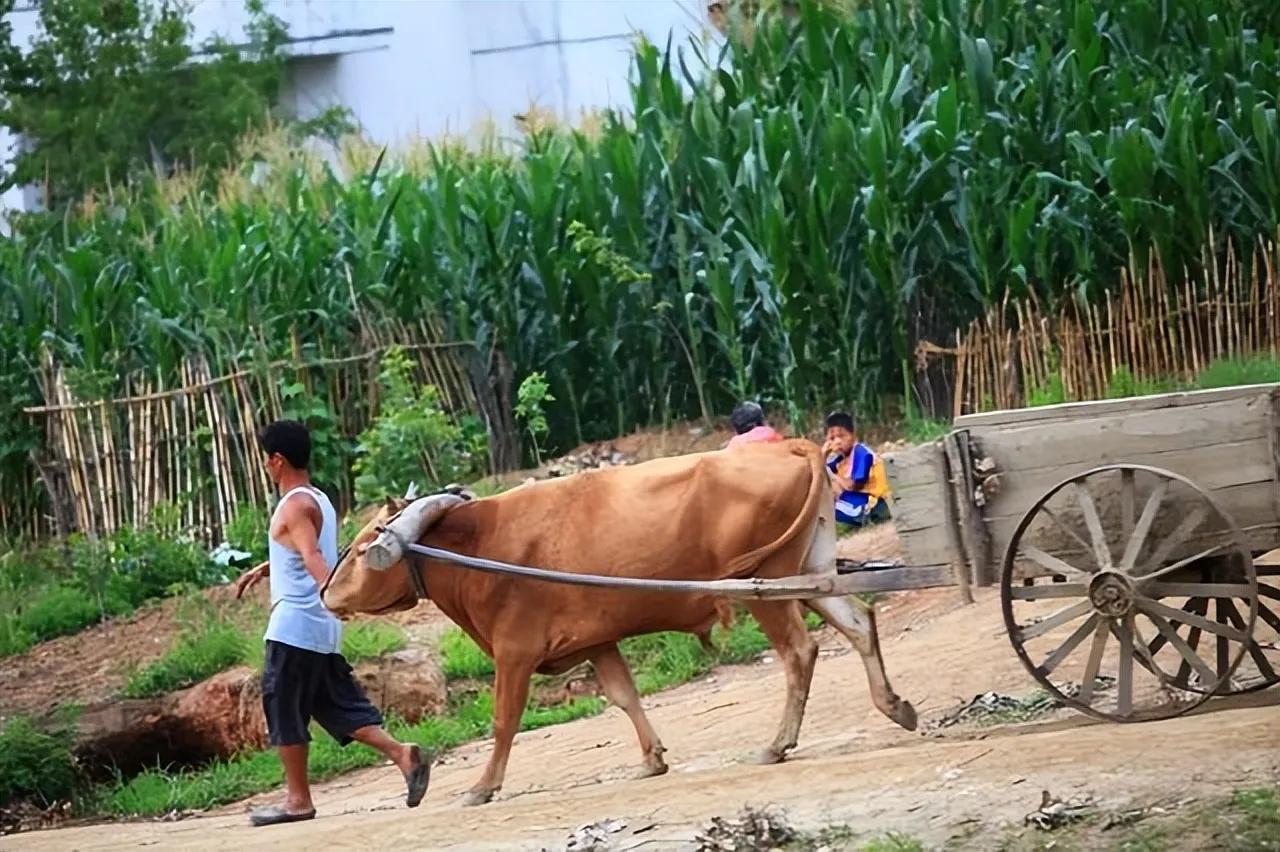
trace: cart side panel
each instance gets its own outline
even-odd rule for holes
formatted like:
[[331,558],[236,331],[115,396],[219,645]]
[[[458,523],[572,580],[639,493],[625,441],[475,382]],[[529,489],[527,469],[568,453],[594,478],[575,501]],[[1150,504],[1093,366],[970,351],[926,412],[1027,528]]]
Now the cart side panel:
[[[961,418],[981,453],[994,461],[999,474],[987,490],[983,513],[996,559],[1001,558],[1022,515],[1045,493],[1062,480],[1096,466],[1120,462],[1158,467],[1179,473],[1211,492],[1244,532],[1251,548],[1259,553],[1280,545],[1280,521],[1277,517],[1277,459],[1273,447],[1278,389],[1274,385],[1165,396],[1134,401],[1143,404],[1128,408],[1124,400],[1097,404],[1093,407],[1061,406],[1063,417],[1027,416]],[[1105,503],[1108,495],[1094,495]]]
[[943,450],[940,441],[885,454],[885,463],[893,494],[892,511],[905,565],[936,572],[940,569],[953,570],[965,564],[964,554],[958,551],[955,522],[951,509]]

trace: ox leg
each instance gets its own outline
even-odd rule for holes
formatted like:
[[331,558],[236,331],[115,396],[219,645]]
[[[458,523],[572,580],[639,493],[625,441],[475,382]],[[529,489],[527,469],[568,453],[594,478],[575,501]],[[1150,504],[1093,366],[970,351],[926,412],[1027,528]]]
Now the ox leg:
[[601,686],[609,700],[625,712],[635,727],[642,753],[643,766],[636,777],[643,778],[666,774],[668,768],[663,758],[664,747],[645,714],[628,665],[615,644],[611,644],[592,657],[591,661]]
[[794,602],[747,603],[747,608],[760,625],[783,664],[787,682],[787,696],[782,720],[774,742],[758,755],[758,763],[771,764],[781,762],[797,744],[818,653],[818,646],[808,634],[801,615],[802,609]]
[[494,745],[489,761],[480,780],[467,792],[463,804],[469,806],[480,805],[489,802],[502,787],[512,743],[520,725],[522,715],[528,699],[531,678],[536,666],[536,662],[522,658],[510,659],[499,656],[496,661],[496,671],[494,689]]
[[807,605],[827,622],[848,638],[862,658],[867,675],[873,704],[885,715],[906,730],[916,730],[917,713],[911,704],[894,693],[885,671],[878,641],[874,610],[863,610],[848,599],[840,597],[828,597],[806,601]]

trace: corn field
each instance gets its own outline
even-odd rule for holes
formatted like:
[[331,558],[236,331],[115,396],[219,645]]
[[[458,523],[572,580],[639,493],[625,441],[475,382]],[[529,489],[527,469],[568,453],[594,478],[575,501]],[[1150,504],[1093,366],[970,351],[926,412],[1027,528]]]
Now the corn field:
[[888,395],[937,413],[952,407],[948,376],[917,373],[913,357],[919,340],[945,340],[996,305],[1031,303],[1048,312],[1097,302],[1118,288],[1123,270],[1145,270],[1158,256],[1169,288],[1198,287],[1231,245],[1245,257],[1280,225],[1280,7],[1269,0],[868,0],[858,3],[805,1],[792,16],[764,10],[749,29],[734,27],[723,42],[635,46],[629,109],[595,115],[576,129],[531,119],[520,139],[422,143],[386,153],[352,143],[334,163],[267,139],[246,140],[243,166],[204,182],[191,175],[146,182],[88,201],[66,217],[31,221],[0,252],[0,487],[16,518],[43,510],[30,459],[46,453],[50,435],[22,408],[57,404],[42,377],[51,363],[80,401],[129,395],[128,378],[144,371],[166,387],[179,387],[192,362],[216,377],[254,360],[317,360],[368,349],[361,342],[395,322],[431,324],[442,340],[470,345],[473,385],[500,387],[491,370],[499,352],[514,381],[540,370],[551,384],[551,440],[560,448],[658,421],[721,415],[739,397],[757,397],[799,420],[820,407],[851,404],[874,413]]

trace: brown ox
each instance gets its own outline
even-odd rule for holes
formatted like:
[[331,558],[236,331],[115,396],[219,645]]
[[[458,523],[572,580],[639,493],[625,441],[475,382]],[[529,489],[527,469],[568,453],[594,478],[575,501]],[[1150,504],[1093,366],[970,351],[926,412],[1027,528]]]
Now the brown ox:
[[[466,503],[446,495],[416,500],[396,522],[421,543],[473,556],[568,572],[643,578],[710,580],[746,577],[772,578],[835,571],[835,541],[830,484],[817,446],[800,440],[654,461],[528,485],[494,497]],[[484,773],[467,797],[467,804],[485,803],[499,790],[534,672],[559,673],[589,659],[607,696],[628,715],[636,729],[643,757],[642,777],[666,772],[662,744],[646,717],[618,642],[625,637],[660,631],[708,632],[726,605],[710,596],[577,587],[481,573],[431,560],[400,561],[383,571],[370,566],[399,558],[400,551],[378,528],[393,511],[388,507],[360,533],[323,590],[325,603],[339,615],[386,612],[413,607],[418,598],[407,572],[420,569],[430,599],[496,661],[494,749]],[[804,627],[802,606],[793,600],[747,603],[786,668],[787,697],[781,725],[761,761],[778,762],[796,745],[818,649]],[[863,658],[875,706],[902,727],[915,729],[915,710],[891,690],[880,655],[873,614],[845,598],[831,597],[803,602],[846,636]]]

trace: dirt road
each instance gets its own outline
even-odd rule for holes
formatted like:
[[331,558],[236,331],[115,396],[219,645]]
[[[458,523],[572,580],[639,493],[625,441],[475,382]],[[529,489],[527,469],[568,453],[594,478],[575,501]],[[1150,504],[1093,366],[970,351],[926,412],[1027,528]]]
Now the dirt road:
[[[1000,728],[947,728],[944,734],[904,733],[871,709],[860,664],[831,639],[819,664],[800,747],[788,763],[773,767],[746,766],[742,760],[771,737],[781,709],[783,674],[775,661],[731,669],[646,701],[652,719],[669,750],[670,775],[642,781],[626,780],[639,755],[628,720],[615,709],[597,718],[519,736],[504,789],[497,803],[464,810],[457,797],[476,779],[488,749],[484,742],[453,752],[436,769],[428,798],[416,812],[400,807],[401,785],[393,770],[383,767],[355,773],[318,788],[319,818],[309,823],[255,830],[245,824],[246,803],[182,822],[85,826],[0,839],[0,848],[35,850],[158,848],[409,848],[562,849],[575,826],[607,819],[625,819],[628,828],[613,836],[615,848],[686,849],[697,827],[716,815],[732,815],[745,805],[778,805],[799,828],[846,823],[861,835],[903,830],[932,845],[967,836],[974,848],[987,848],[992,833],[1034,809],[1046,789],[1059,796],[1092,795],[1104,808],[1211,798],[1239,787],[1280,781],[1280,690],[1231,705],[1211,701],[1209,711],[1166,722],[1122,726],[1097,724],[1066,714],[1041,723]],[[951,590],[889,599],[884,652],[894,686],[915,703],[926,723],[981,691],[1025,695],[1033,689],[1004,638],[995,596],[984,593],[974,607],[955,608]]]

